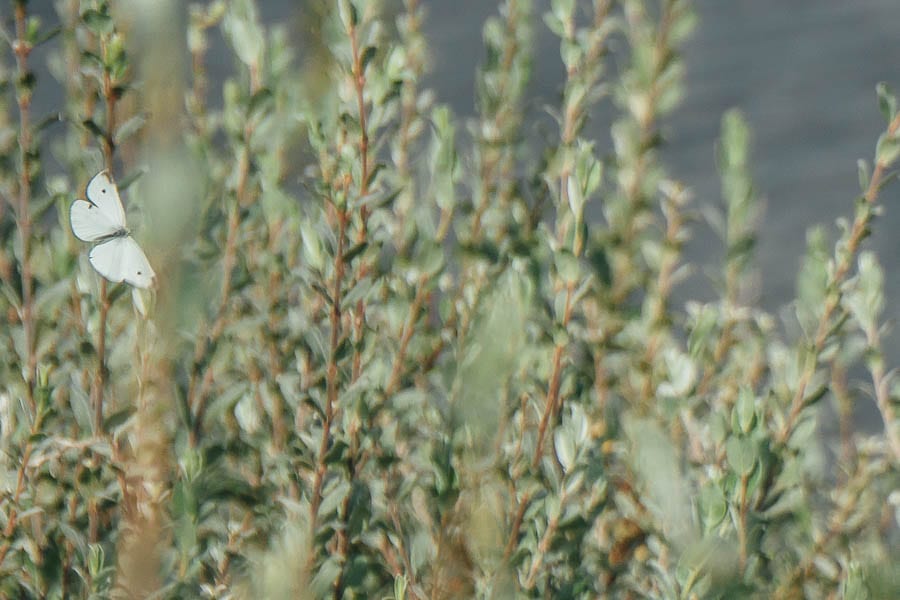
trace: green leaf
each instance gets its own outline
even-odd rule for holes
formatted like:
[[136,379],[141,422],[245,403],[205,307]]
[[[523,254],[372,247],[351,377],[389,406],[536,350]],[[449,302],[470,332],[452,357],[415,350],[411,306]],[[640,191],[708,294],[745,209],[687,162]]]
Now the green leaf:
[[352,0],[339,0],[338,4],[339,14],[341,21],[346,31],[356,27],[358,23],[358,14],[357,9]]
[[81,432],[86,433],[94,434],[93,423],[93,415],[87,395],[80,388],[74,387],[70,389],[69,398],[70,405],[72,409],[72,413]]
[[752,471],[758,458],[758,449],[751,439],[742,436],[732,435],[726,442],[726,454],[728,462],[732,469],[740,475],[747,475]]
[[879,82],[876,87],[879,107],[887,123],[892,122],[897,113],[897,99],[888,85],[884,82]]
[[574,464],[576,451],[574,437],[570,428],[559,428],[554,433],[554,445],[557,457],[565,473],[569,472]]
[[573,15],[575,7],[575,0],[552,0],[551,5],[551,9],[556,17],[563,22],[567,22],[573,19],[574,15]]
[[408,585],[408,581],[405,575],[397,575],[394,580],[394,600],[406,600],[407,595],[406,592]]
[[111,33],[114,28],[114,24],[112,18],[107,14],[94,9],[90,9],[81,14],[82,21],[88,29],[98,36]]
[[337,512],[338,508],[351,490],[351,484],[346,481],[339,481],[333,485],[326,485],[323,491],[323,496],[320,507],[319,513],[323,518]]
[[439,245],[435,244],[428,244],[415,256],[415,265],[418,269],[421,276],[430,278],[440,272],[444,265],[445,260],[443,248]]
[[900,140],[896,135],[892,135],[885,131],[879,138],[876,148],[876,158],[878,165],[884,168],[893,164],[900,155]]
[[713,482],[707,482],[701,490],[699,502],[700,506],[700,514],[702,518],[705,530],[709,531],[716,527],[723,520],[727,513],[727,501],[724,493],[720,487]]
[[[133,116],[117,127],[114,138],[116,144],[120,144],[139,132],[143,127],[146,122],[146,117],[142,114],[138,114]],[[119,189],[122,190],[123,188],[120,184]]]
[[341,564],[337,557],[333,556],[326,559],[320,564],[317,567],[310,583],[311,597],[318,598],[325,598],[331,595],[334,584],[341,572]]
[[123,425],[135,414],[136,410],[134,406],[127,406],[117,411],[105,419],[104,424],[104,430],[110,432],[114,431]]
[[241,62],[245,65],[252,68],[258,67],[265,43],[263,30],[259,23],[256,5],[252,2],[242,0],[231,3],[230,9],[224,18],[223,29],[236,54]]
[[33,48],[41,45],[51,40],[55,37],[62,32],[62,27],[57,26],[50,29],[46,30],[41,33],[37,33],[31,42]]
[[343,256],[343,260],[345,263],[349,263],[355,258],[364,252],[368,247],[368,242],[364,241],[354,245],[345,252]]
[[576,283],[580,277],[580,266],[577,258],[570,252],[566,250],[559,250],[554,257],[555,265],[560,278],[567,283]]
[[857,160],[858,174],[858,180],[861,191],[864,195],[867,191],[870,183],[870,174],[868,165],[866,161],[862,159]]
[[845,600],[870,600],[872,597],[866,582],[865,576],[859,565],[855,562],[851,562],[846,578],[842,585],[842,592],[841,597]]
[[120,193],[128,189],[139,179],[145,174],[145,170],[140,168],[126,174],[126,175],[117,180],[117,186]]
[[858,322],[862,330],[868,334],[873,333],[876,329],[885,303],[883,290],[884,286],[884,275],[874,253],[869,250],[860,254],[858,261],[859,268],[857,276],[845,286],[843,301],[849,312]]
[[82,125],[91,133],[102,140],[107,139],[107,135],[106,131],[95,122],[91,119],[86,119],[82,121]]
[[751,389],[745,386],[741,388],[738,398],[733,410],[733,423],[734,429],[744,434],[749,434],[755,423],[755,398]]
[[543,20],[546,25],[556,36],[561,38],[566,35],[564,23],[552,12],[547,12],[543,14]]
[[275,97],[273,93],[268,87],[262,87],[253,94],[247,106],[247,113],[248,117],[253,117],[259,112],[265,110]]
[[362,55],[360,59],[361,67],[361,72],[365,74],[367,67],[371,61],[377,54],[377,47],[373,46],[367,46],[363,51]]
[[81,66],[87,66],[96,67],[102,70],[104,68],[104,64],[102,58],[95,53],[84,49],[81,53]]

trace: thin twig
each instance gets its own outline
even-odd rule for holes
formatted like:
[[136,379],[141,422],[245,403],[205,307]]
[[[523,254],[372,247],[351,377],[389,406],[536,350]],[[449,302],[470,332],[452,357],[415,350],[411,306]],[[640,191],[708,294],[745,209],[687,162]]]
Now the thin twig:
[[[199,335],[195,345],[193,368],[189,381],[187,394],[188,404],[192,414],[192,423],[189,442],[194,446],[198,444],[206,407],[205,400],[214,381],[214,372],[211,358],[207,355],[214,350],[215,346],[225,330],[233,284],[232,273],[237,257],[237,243],[240,226],[240,207],[246,198],[250,165],[249,150],[245,145],[242,149],[239,161],[238,179],[234,200],[229,207],[226,238],[222,267],[222,280],[219,303],[210,326],[205,335]],[[249,141],[253,129],[248,124],[245,130],[245,140]],[[206,361],[205,369],[199,366]]]
[[3,562],[14,540],[13,536],[18,525],[19,501],[25,488],[26,474],[33,450],[33,445],[31,441],[41,430],[45,413],[40,407],[35,414],[30,433],[29,440],[25,445],[22,457],[17,470],[16,483],[8,512],[7,521],[3,531],[3,541],[0,545],[0,566]]
[[345,263],[343,258],[346,241],[349,216],[345,209],[341,207],[338,211],[338,243],[334,258],[330,322],[331,330],[328,362],[326,372],[326,403],[322,434],[316,459],[316,467],[310,507],[310,531],[315,532],[321,500],[321,492],[327,467],[325,457],[329,446],[338,397],[338,376],[337,351],[342,335],[342,321],[343,317],[341,300]]
[[21,164],[18,200],[16,208],[16,214],[21,246],[21,278],[23,301],[21,316],[25,336],[26,362],[25,378],[27,399],[31,410],[35,410],[35,391],[37,371],[36,338],[34,314],[34,288],[31,255],[32,221],[30,211],[31,189],[31,159],[32,139],[30,127],[30,114],[31,92],[28,81],[28,58],[32,48],[27,40],[27,25],[26,2],[15,2],[15,19],[16,39],[12,45],[16,58],[17,75],[21,83],[17,90],[16,97],[19,113],[19,135],[18,142]]
[[[555,344],[551,361],[551,373],[546,394],[544,410],[538,426],[538,436],[531,462],[531,469],[537,469],[543,456],[548,432],[552,429],[550,424],[561,408],[562,400],[559,396],[564,354],[567,344]],[[597,35],[579,67],[572,64],[567,71],[567,85],[571,84],[575,78],[581,76],[587,88],[595,85],[599,75],[598,62],[603,55],[606,37]],[[561,218],[569,208],[568,194],[569,183],[574,167],[567,163],[562,166],[559,178],[560,199],[557,208],[557,241],[562,246],[568,234],[567,219]],[[561,126],[561,147],[568,147],[574,144],[579,131],[586,105],[580,102],[567,105]],[[517,544],[522,522],[530,498],[527,494],[518,501],[504,554],[505,560],[511,556]],[[563,329],[568,329],[574,309],[573,299],[576,282],[570,280],[566,285],[566,294],[561,325]],[[610,10],[610,2],[600,2],[595,5],[593,26],[599,31]],[[574,22],[563,23],[568,36],[574,36]],[[577,241],[573,252],[577,255],[583,250]]]
[[390,396],[395,392],[400,382],[407,350],[410,341],[415,330],[415,325],[420,313],[422,305],[427,294],[427,278],[423,276],[418,283],[414,299],[410,306],[408,318],[402,330],[399,347],[395,357],[388,383],[385,389],[385,395]]
[[[852,265],[852,259],[857,255],[861,242],[867,237],[871,218],[871,212],[859,212],[854,221],[843,252],[837,258],[837,264],[830,282],[831,292],[826,299],[823,310],[820,315],[811,351],[812,355],[806,362],[806,366],[799,379],[798,385],[792,400],[787,418],[775,440],[780,444],[786,443],[794,429],[798,418],[805,405],[806,388],[812,378],[819,363],[819,357],[832,333],[832,318],[841,307],[842,292],[841,288],[848,276]],[[877,161],[863,199],[869,206],[873,206],[877,200],[888,163]],[[887,131],[888,136],[896,135],[900,126],[900,113],[891,122]]]
[[[352,62],[351,73],[356,96],[360,130],[359,151],[361,170],[358,198],[365,198],[369,193],[370,176],[369,151],[369,135],[367,127],[367,113],[364,93],[366,83],[366,79],[359,45],[356,25],[351,23],[347,32],[351,44]],[[352,381],[356,381],[361,373],[361,366],[363,346],[361,342],[366,320],[366,303],[362,297],[356,303],[354,318],[354,335],[356,339],[352,362]],[[367,241],[369,208],[364,203],[359,210],[360,226],[356,234],[355,242],[359,244]],[[362,257],[355,279],[360,280],[366,276],[369,270],[369,263]]]
[[870,330],[866,332],[870,349],[877,355],[870,363],[870,370],[874,389],[876,404],[882,417],[885,433],[895,464],[900,464],[900,437],[896,426],[895,415],[889,387],[892,377],[885,372],[883,360],[881,356],[882,352],[880,337],[877,326],[873,326]]
[[[103,400],[107,377],[106,368],[106,344],[108,313],[110,305],[107,280],[101,276],[99,305],[100,311],[97,344],[97,355],[98,363],[92,391],[92,399],[94,410],[94,435],[101,436],[103,432]],[[113,138],[116,125],[115,113],[116,97],[113,84],[109,70],[104,67],[102,93],[105,101],[106,113],[106,129],[102,147],[106,170],[113,173],[114,147]],[[105,55],[106,38],[101,36],[100,40],[101,48],[101,55]]]

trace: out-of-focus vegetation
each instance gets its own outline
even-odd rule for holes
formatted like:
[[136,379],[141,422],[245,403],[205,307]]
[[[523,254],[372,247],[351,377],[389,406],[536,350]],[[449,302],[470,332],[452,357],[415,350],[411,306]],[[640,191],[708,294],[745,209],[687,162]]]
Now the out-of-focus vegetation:
[[[681,99],[684,67],[678,52],[695,25],[688,0],[553,0],[543,15],[527,0],[505,0],[484,26],[484,57],[477,75],[475,119],[460,120],[421,83],[429,65],[423,1],[340,0],[309,4],[299,45],[296,30],[262,24],[252,0],[181,4],[162,0],[57,0],[54,22],[35,19],[26,0],[11,0],[1,11],[5,46],[0,68],[0,598],[508,598],[898,598],[898,380],[882,354],[883,271],[864,245],[900,147],[896,99],[883,85],[877,92],[887,123],[871,162],[860,162],[860,193],[837,230],[813,228],[788,317],[778,319],[757,307],[753,251],[761,207],[748,171],[749,131],[739,113],[725,114],[718,152],[722,199],[694,198],[658,160],[665,120]],[[116,175],[135,232],[159,277],[149,293],[101,281],[68,226],[69,206],[102,167]],[[558,36],[564,84],[552,114],[559,129],[539,147],[526,147],[525,105],[535,31],[544,26]],[[673,303],[672,292],[690,271],[681,252],[701,213],[720,235],[725,250],[712,302]],[[212,35],[227,41],[235,66],[221,88],[206,75]],[[599,103],[610,103],[616,115],[602,140],[585,137],[585,124]],[[875,403],[884,425],[874,436],[853,429],[854,407]],[[48,118],[32,101],[45,85],[60,91]],[[836,421],[839,440],[816,433],[823,420]]]

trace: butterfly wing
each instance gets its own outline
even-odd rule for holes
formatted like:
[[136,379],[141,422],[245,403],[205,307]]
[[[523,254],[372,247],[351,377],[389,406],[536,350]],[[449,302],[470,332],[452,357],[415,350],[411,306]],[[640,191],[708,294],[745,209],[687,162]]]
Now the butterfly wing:
[[123,226],[116,222],[114,218],[101,210],[98,205],[84,200],[76,200],[72,205],[70,211],[70,223],[74,235],[82,241],[93,242],[114,235],[122,230]]
[[115,184],[111,179],[107,170],[103,170],[93,177],[88,184],[86,192],[88,202],[96,207],[104,218],[115,225],[118,230],[125,229],[126,225],[124,209]]
[[109,281],[117,283],[124,281],[136,287],[147,288],[153,284],[155,273],[140,246],[128,235],[113,238],[94,247],[89,254],[89,260],[94,269]]

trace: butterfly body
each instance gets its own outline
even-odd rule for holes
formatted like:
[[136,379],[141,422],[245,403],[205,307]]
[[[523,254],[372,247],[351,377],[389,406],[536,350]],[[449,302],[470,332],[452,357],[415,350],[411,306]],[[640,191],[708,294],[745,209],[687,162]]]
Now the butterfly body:
[[143,251],[131,236],[125,222],[125,213],[115,184],[110,178],[107,171],[102,171],[91,179],[87,187],[86,200],[79,199],[74,202],[70,211],[70,223],[74,234],[79,240],[95,243],[89,254],[89,260],[94,269],[109,281],[118,283],[124,281],[136,287],[147,288],[153,284],[155,274]]

